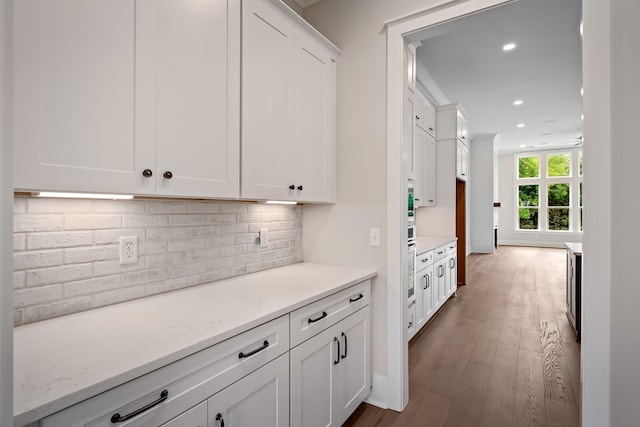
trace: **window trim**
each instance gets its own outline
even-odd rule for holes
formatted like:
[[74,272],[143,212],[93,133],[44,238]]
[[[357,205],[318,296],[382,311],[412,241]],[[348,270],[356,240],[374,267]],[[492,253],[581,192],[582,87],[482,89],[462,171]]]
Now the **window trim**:
[[[519,152],[514,153],[514,231],[520,233],[571,234],[582,234],[583,232],[580,228],[580,212],[582,208],[579,204],[579,197],[580,185],[583,181],[583,174],[579,175],[579,160],[582,152],[582,148],[564,148],[560,149]],[[570,198],[568,207],[556,207],[559,208],[569,208],[569,230],[549,230],[548,184],[568,183],[570,187]],[[521,229],[519,217],[519,189],[520,185],[538,185],[538,229]],[[570,176],[548,177],[548,155],[570,154]],[[526,157],[539,157],[539,163],[538,178],[519,178],[519,159]]]

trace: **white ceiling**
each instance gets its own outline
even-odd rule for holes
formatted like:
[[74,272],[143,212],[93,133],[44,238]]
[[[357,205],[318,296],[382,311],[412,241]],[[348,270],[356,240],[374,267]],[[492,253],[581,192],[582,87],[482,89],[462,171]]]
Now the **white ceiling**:
[[[459,102],[470,116],[470,123],[474,134],[498,133],[500,144],[497,149],[502,152],[573,146],[582,134],[582,98],[580,93],[582,84],[582,52],[580,32],[581,0],[521,0],[516,2],[423,30],[410,36],[410,40],[421,40],[421,45],[417,50],[417,58],[451,102]],[[501,47],[508,42],[517,43],[517,48],[505,53]],[[512,104],[517,98],[524,101],[520,107]],[[524,123],[526,127],[518,128],[517,123]]]

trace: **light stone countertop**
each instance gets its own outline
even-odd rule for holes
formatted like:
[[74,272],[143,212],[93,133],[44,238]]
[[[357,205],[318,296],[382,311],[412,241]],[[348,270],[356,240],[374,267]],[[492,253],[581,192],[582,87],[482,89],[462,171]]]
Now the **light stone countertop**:
[[138,377],[350,286],[377,275],[376,269],[346,267],[309,263],[300,263],[219,281],[210,284],[154,296],[14,328],[14,424],[20,426],[32,422]]
[[420,255],[428,251],[451,242],[457,241],[457,237],[422,237],[418,236],[416,239],[416,255]]

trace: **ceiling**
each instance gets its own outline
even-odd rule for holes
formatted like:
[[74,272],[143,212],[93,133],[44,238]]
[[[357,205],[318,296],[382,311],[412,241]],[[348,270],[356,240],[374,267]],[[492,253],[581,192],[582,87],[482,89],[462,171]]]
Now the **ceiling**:
[[[582,51],[580,31],[581,13],[581,0],[522,0],[422,30],[411,35],[408,39],[422,42],[417,51],[417,58],[424,67],[417,77],[432,95],[438,93],[438,88],[433,86],[433,80],[449,102],[459,102],[469,115],[471,128],[475,135],[497,133],[499,136],[497,150],[504,152],[572,146],[581,141],[582,129]],[[501,47],[510,41],[516,44],[515,49],[505,52]],[[513,101],[522,100],[522,105],[514,106]],[[431,75],[431,83],[424,69]]]

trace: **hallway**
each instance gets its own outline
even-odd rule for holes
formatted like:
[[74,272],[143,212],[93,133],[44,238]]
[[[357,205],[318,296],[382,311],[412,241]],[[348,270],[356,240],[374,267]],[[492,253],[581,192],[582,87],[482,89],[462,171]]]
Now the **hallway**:
[[409,352],[410,403],[401,414],[362,403],[344,426],[368,427],[372,426],[487,427],[560,426],[575,427],[579,426],[579,386],[580,346],[574,339],[565,314],[565,250],[503,246],[493,255],[472,255],[468,257],[468,285],[458,289],[458,298],[452,298],[442,312],[410,342]]

